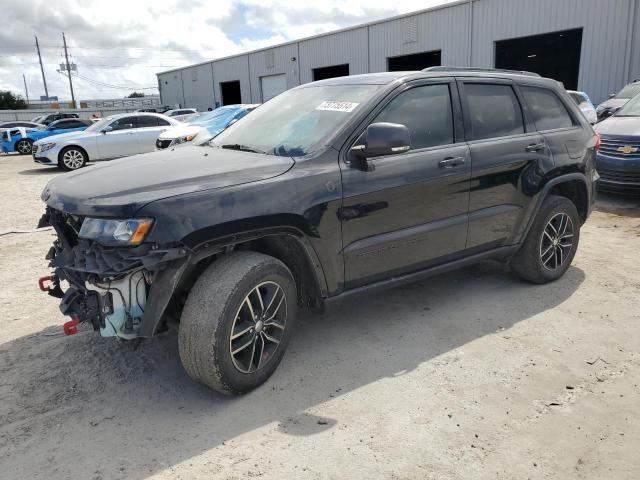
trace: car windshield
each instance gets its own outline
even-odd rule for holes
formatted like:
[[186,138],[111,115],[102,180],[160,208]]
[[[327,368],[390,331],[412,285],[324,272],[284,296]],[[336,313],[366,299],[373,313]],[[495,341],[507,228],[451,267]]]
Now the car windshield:
[[214,123],[217,124],[225,124],[233,119],[237,113],[238,113],[244,109],[240,107],[221,107],[213,111],[199,114],[189,120],[187,123],[191,125],[207,127]]
[[640,117],[640,95],[637,95],[613,115],[619,117]]
[[327,85],[300,88],[288,91],[272,99],[250,114],[244,117],[211,141],[210,145],[219,147],[261,152],[273,155],[297,157],[307,155],[322,145],[325,140],[348,121],[358,109],[360,105],[368,100],[381,87],[376,85]]
[[626,85],[617,95],[616,93],[615,98],[620,99],[628,99],[632,98],[637,95],[640,91],[640,82],[637,82]]
[[113,117],[106,117],[94,123],[87,128],[86,131],[100,131],[109,124],[113,121]]

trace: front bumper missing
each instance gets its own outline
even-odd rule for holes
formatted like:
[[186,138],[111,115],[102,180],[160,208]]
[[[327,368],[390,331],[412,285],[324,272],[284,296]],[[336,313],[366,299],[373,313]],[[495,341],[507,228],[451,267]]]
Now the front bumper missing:
[[[137,247],[104,247],[94,242],[78,238],[77,233],[84,219],[48,209],[38,226],[53,226],[58,236],[46,257],[50,261],[49,266],[54,269],[52,276],[41,279],[42,289],[50,295],[61,298],[60,310],[63,314],[81,322],[88,322],[104,337],[115,336],[125,339],[151,336],[158,332],[162,317],[189,261],[190,254],[182,247],[160,248],[156,245],[143,244]],[[155,305],[146,310],[148,299],[153,299]],[[65,291],[62,287],[63,282],[70,286]]]

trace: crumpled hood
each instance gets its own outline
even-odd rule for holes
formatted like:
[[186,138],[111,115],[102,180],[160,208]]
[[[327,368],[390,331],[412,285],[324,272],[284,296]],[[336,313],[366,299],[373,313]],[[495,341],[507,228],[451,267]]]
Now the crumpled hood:
[[597,124],[595,129],[600,135],[609,136],[614,136],[631,137],[635,136],[640,137],[640,117],[622,117],[612,116]]
[[42,193],[42,200],[53,208],[72,214],[117,217],[132,216],[147,203],[169,197],[265,180],[283,174],[294,165],[293,158],[267,155],[209,147],[188,146],[184,148],[142,154],[83,168],[77,171],[60,175],[49,182]]
[[611,98],[603,102],[598,105],[597,110],[599,111],[607,109],[612,108],[616,109],[621,107],[626,104],[626,103],[630,100],[628,99]]
[[183,124],[170,128],[159,135],[159,139],[166,140],[175,139],[189,135],[196,135],[201,132],[206,132],[206,129],[204,127],[186,124]]

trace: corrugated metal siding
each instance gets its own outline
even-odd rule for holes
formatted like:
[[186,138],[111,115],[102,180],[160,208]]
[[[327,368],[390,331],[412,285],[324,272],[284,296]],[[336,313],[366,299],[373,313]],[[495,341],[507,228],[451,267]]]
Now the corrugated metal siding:
[[208,107],[213,107],[215,103],[214,94],[213,76],[211,64],[206,64],[190,67],[182,70],[182,79],[184,91],[184,107],[191,108],[195,108],[201,111],[206,111]]
[[241,87],[241,98],[243,103],[251,103],[252,96],[251,93],[251,87],[249,78],[249,68],[248,55],[245,54],[240,56],[213,62],[213,76],[215,88],[215,101],[221,104],[221,97],[220,82],[239,80]]
[[287,80],[287,88],[291,88],[299,84],[298,68],[298,49],[297,44],[293,44],[249,54],[249,67],[251,82],[252,103],[261,103],[261,94],[260,77],[264,76],[280,74],[286,74]]
[[[469,60],[468,35],[470,5],[459,5],[453,7],[369,26],[370,72],[387,71],[387,58],[404,55],[436,50],[442,50],[442,64],[450,66],[466,66]],[[416,33],[414,38],[406,35],[411,26],[415,21]]]
[[473,3],[473,38],[472,42],[473,66],[494,67],[495,41],[575,28],[583,28],[583,34],[579,81],[579,89],[587,92],[596,103],[605,99],[608,93],[617,89],[624,84],[625,58],[625,47],[628,31],[629,0],[479,0]]
[[351,75],[369,73],[368,56],[368,42],[367,27],[363,27],[299,42],[299,50],[300,82],[304,84],[313,81],[312,68],[324,67],[349,63],[349,71]]
[[182,82],[181,72],[171,72],[159,75],[161,99],[163,105],[171,106],[173,108],[175,105],[184,103]]

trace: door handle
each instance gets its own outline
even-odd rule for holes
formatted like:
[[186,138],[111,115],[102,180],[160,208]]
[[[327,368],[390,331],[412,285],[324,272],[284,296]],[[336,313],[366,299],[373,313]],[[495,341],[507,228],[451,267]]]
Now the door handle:
[[546,143],[533,143],[524,148],[526,152],[536,152],[542,150],[546,147]]
[[444,168],[453,168],[457,166],[463,165],[465,162],[465,158],[463,157],[447,157],[439,162],[439,167]]

